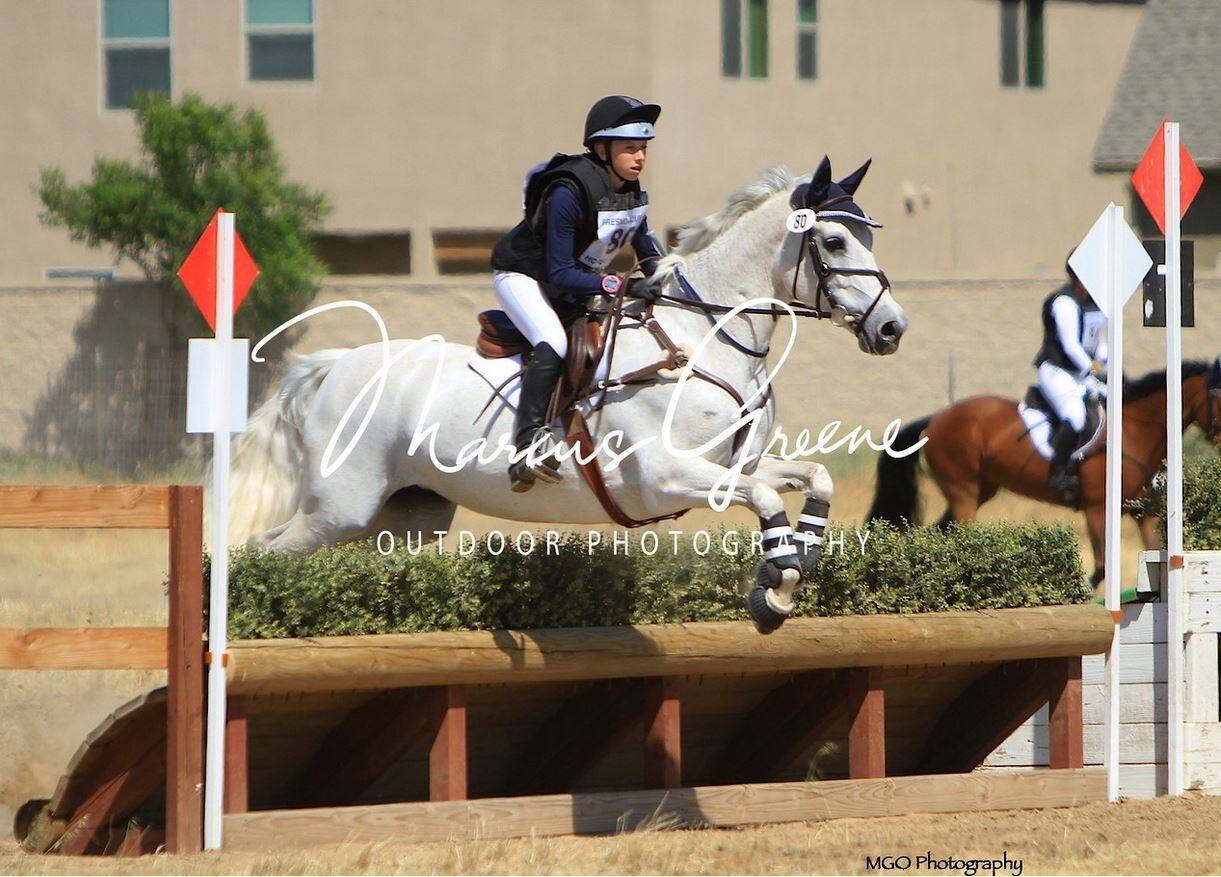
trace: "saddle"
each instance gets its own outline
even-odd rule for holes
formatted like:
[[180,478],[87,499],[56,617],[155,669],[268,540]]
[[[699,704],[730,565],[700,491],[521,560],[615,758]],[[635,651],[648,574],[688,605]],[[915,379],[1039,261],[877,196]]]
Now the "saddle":
[[[553,415],[562,414],[581,393],[591,387],[602,352],[602,323],[586,312],[560,312],[561,322],[567,332],[568,345],[563,373],[553,396],[550,410]],[[479,353],[490,358],[504,358],[520,354],[527,363],[532,355],[532,346],[528,340],[516,327],[504,311],[492,309],[480,312],[478,318],[480,329],[475,346]]]
[[[1091,396],[1087,399],[1085,425],[1081,433],[1081,440],[1070,456],[1070,464],[1079,462],[1101,445],[1101,435],[1105,418],[1103,406],[1100,399]],[[1028,388],[1022,402],[1025,407],[1039,412],[1046,417],[1053,435],[1061,428],[1063,422],[1038,385],[1033,383]]]
[[[624,527],[632,528],[680,517],[688,510],[637,520],[627,515],[611,495],[595,451],[596,444],[578,403],[612,388],[651,382],[675,376],[688,363],[691,353],[688,345],[678,346],[653,316],[651,306],[640,312],[630,314],[630,318],[640,323],[656,340],[664,356],[650,364],[618,376],[599,381],[597,373],[605,352],[608,363],[614,358],[615,337],[622,319],[627,315],[617,301],[611,308],[588,311],[584,308],[557,310],[568,337],[568,347],[563,371],[548,409],[548,423],[560,418],[565,428],[564,441],[574,449],[573,463],[612,520]],[[477,314],[480,329],[476,344],[477,351],[487,357],[502,358],[521,354],[527,362],[533,348],[503,310],[487,310]],[[742,413],[767,404],[773,394],[770,386],[748,406],[738,391],[726,381],[698,366],[693,366],[693,376],[719,387],[737,402]],[[734,435],[733,454],[737,453],[748,432],[745,421]],[[484,411],[518,372],[493,389]],[[597,411],[602,402],[595,398],[590,408]]]

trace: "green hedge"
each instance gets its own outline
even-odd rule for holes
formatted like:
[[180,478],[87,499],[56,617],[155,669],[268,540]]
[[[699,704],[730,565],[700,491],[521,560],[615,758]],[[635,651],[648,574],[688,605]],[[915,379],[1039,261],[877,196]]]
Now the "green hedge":
[[[1185,550],[1221,550],[1221,458],[1211,456],[1185,462],[1183,485],[1183,537]],[[1142,514],[1159,516],[1162,520],[1160,529],[1165,539],[1165,474],[1161,473],[1155,480],[1153,489],[1140,499],[1128,504],[1129,508]]]
[[[720,551],[722,531],[714,531],[710,553],[698,555],[685,535],[676,553],[667,538],[654,556],[644,556],[634,533],[627,553],[614,553],[609,537],[591,549],[582,535],[562,535],[556,552],[545,553],[541,534],[534,554],[490,553],[484,543],[468,556],[427,547],[414,557],[402,548],[385,557],[368,542],[326,548],[307,555],[277,554],[255,549],[235,549],[231,556],[230,632],[234,639],[445,630],[601,626],[665,622],[747,619],[741,590],[752,583],[760,557],[750,554],[750,534],[738,533],[741,548],[736,556]],[[825,553],[814,581],[800,594],[798,615],[828,615],[1014,607],[1079,602],[1089,599],[1075,533],[1066,525],[971,524],[942,531],[932,526],[900,532],[883,523],[873,524],[862,553],[855,530],[830,529],[828,539],[843,537],[845,550]]]

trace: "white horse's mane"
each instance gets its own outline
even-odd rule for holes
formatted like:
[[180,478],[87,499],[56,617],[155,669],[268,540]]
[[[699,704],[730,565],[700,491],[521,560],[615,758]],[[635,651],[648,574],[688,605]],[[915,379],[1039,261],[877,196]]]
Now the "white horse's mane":
[[742,217],[758,207],[772,196],[780,192],[786,191],[795,185],[797,179],[786,165],[772,165],[763,170],[759,178],[744,185],[729,195],[725,206],[716,212],[694,220],[677,232],[678,242],[669,255],[660,260],[651,279],[658,282],[673,272],[675,266],[684,261],[685,257],[708,246]]

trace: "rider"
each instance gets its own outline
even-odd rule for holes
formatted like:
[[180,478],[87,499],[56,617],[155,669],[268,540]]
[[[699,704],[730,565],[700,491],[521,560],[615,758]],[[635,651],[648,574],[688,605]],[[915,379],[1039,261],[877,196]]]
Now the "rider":
[[1065,267],[1069,282],[1049,294],[1042,304],[1043,343],[1034,363],[1037,367],[1039,388],[1062,422],[1053,440],[1050,487],[1067,497],[1074,495],[1077,486],[1068,471],[1071,453],[1080,445],[1086,418],[1085,396],[1090,392],[1105,395],[1105,372],[1108,356],[1105,335],[1106,319],[1066,260]]
[[[528,491],[537,480],[560,481],[553,453],[556,441],[545,424],[547,409],[567,352],[567,339],[561,318],[584,312],[588,298],[602,293],[616,294],[621,280],[607,270],[617,251],[630,242],[646,276],[651,275],[662,253],[647,226],[648,197],[638,182],[661,107],[618,94],[597,100],[586,116],[583,142],[589,152],[579,155],[558,154],[527,172],[524,195],[525,218],[496,243],[492,256],[494,292],[502,308],[533,347],[523,375],[512,435],[517,452],[508,470],[514,492]],[[652,301],[656,293],[633,285],[632,294]]]

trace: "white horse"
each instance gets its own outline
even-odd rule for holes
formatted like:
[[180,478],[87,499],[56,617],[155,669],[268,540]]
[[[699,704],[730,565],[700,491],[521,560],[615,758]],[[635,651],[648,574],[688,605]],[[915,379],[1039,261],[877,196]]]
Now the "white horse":
[[[834,487],[824,465],[761,454],[774,423],[774,402],[761,394],[769,377],[763,356],[778,320],[761,307],[722,317],[724,332],[712,335],[708,312],[679,302],[696,294],[722,311],[760,299],[775,299],[800,312],[831,305],[821,313],[856,335],[861,351],[880,356],[895,351],[907,322],[871,252],[873,223],[850,199],[869,165],[835,184],[826,158],[808,182],[799,183],[784,167],[774,167],[729,197],[727,207],[685,228],[674,251],[652,277],[666,295],[654,305],[654,317],[673,341],[696,354],[697,365],[737,389],[756,419],[744,449],[734,456],[732,436],[745,413],[722,386],[669,373],[655,382],[609,389],[589,428],[597,438],[620,431],[625,442],[641,445],[605,472],[606,485],[623,511],[635,520],[672,514],[710,503],[710,491],[723,491],[721,503],[753,508],[761,522],[764,556],[749,604],[761,630],[775,629],[793,609],[792,594],[815,563]],[[492,393],[486,380],[469,365],[475,355],[469,345],[439,341],[375,343],[347,351],[321,351],[298,358],[275,395],[260,407],[236,445],[232,471],[233,545],[250,540],[277,550],[305,550],[373,534],[394,517],[394,532],[446,530],[457,505],[494,517],[526,521],[601,524],[612,520],[568,459],[561,465],[561,481],[513,493],[507,473],[513,411],[500,396],[480,414]],[[660,349],[652,333],[625,320],[613,356],[613,378],[658,361]],[[381,398],[371,415],[366,406],[341,423],[356,397],[374,383],[389,357]],[[780,493],[802,489],[807,499],[796,534],[789,525]],[[368,426],[343,464],[329,472],[365,414]],[[469,459],[481,439],[504,453]],[[676,391],[681,397],[665,421]]]

